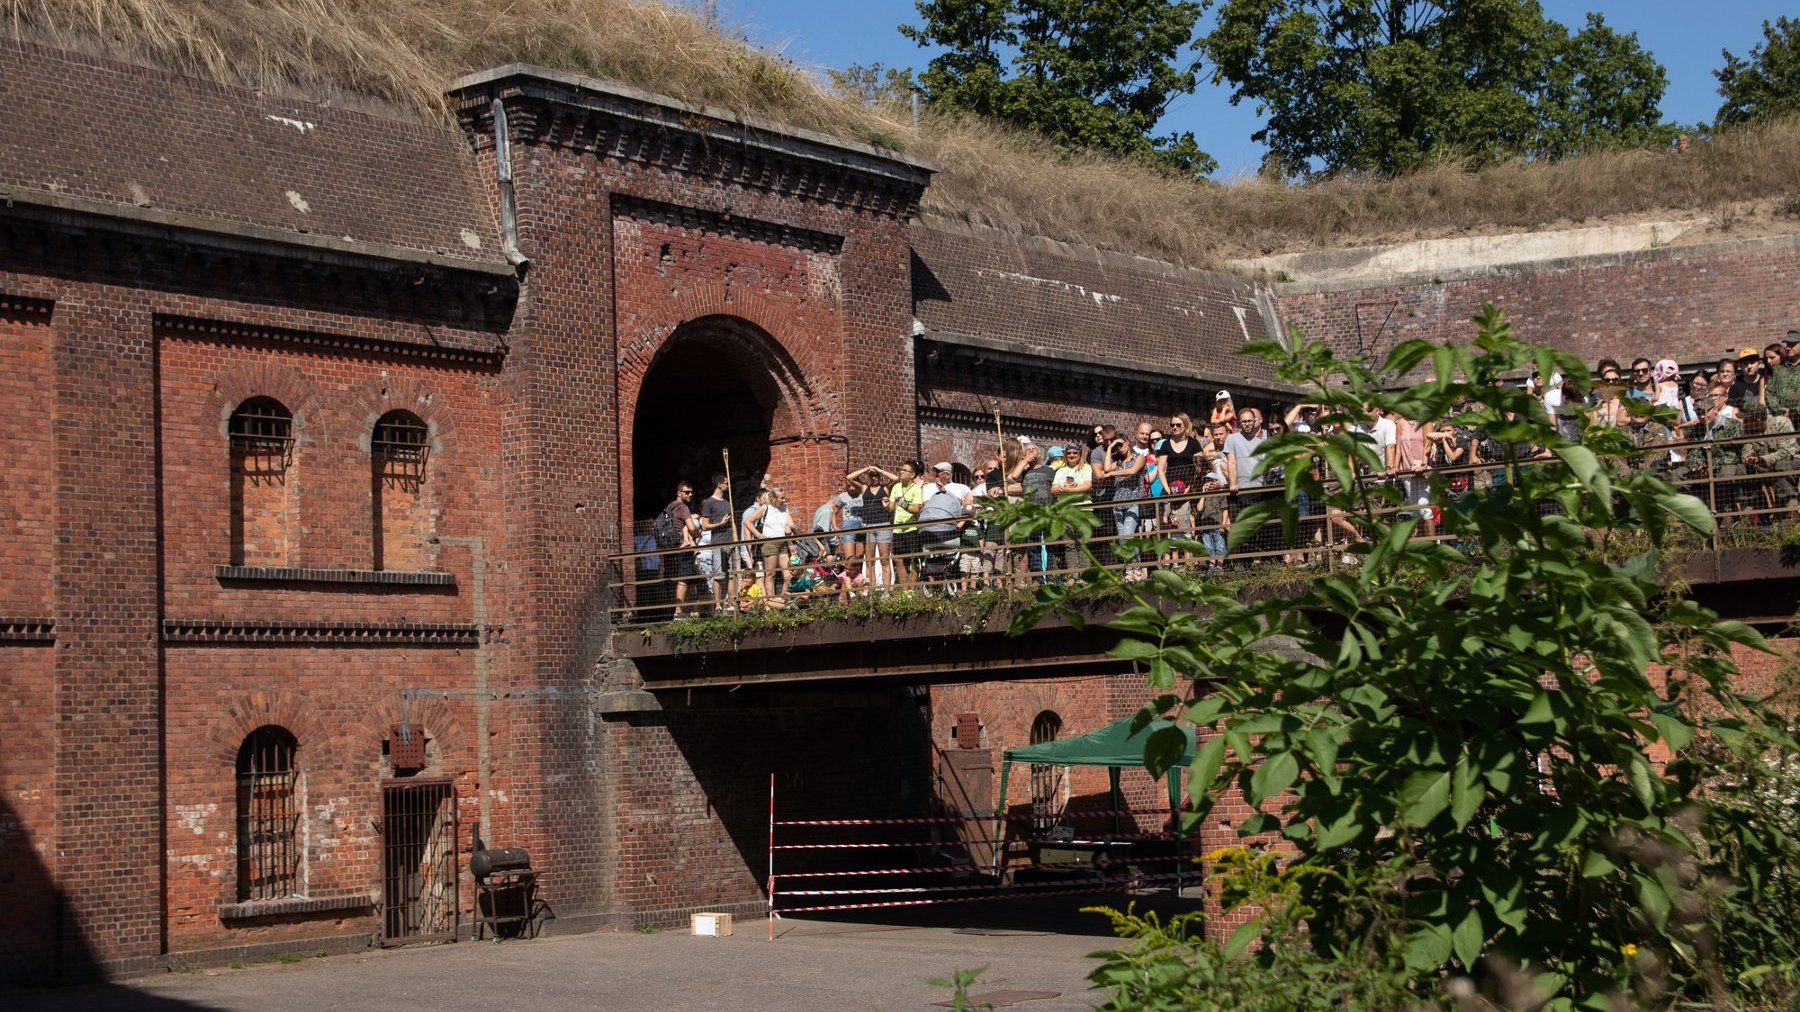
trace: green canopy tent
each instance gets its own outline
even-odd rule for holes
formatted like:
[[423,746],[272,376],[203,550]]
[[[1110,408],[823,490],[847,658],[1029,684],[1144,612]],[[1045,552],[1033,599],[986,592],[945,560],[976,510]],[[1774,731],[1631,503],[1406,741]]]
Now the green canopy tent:
[[1011,766],[1015,761],[1039,765],[1107,767],[1109,772],[1113,808],[1118,809],[1120,772],[1124,767],[1145,767],[1145,747],[1151,736],[1163,728],[1176,727],[1185,738],[1183,756],[1165,774],[1171,814],[1180,809],[1181,771],[1188,766],[1195,754],[1195,736],[1192,728],[1164,719],[1153,720],[1134,733],[1132,726],[1135,718],[1126,718],[1085,734],[1004,751],[996,814],[995,839],[995,867],[998,872],[1003,840],[1004,817]]

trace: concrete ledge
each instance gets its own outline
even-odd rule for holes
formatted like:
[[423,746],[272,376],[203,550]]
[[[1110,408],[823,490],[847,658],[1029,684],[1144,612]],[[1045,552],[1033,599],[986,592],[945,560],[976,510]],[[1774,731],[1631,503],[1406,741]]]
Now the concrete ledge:
[[595,709],[603,715],[658,711],[662,708],[656,696],[649,692],[637,689],[604,692],[596,698]]
[[377,902],[368,895],[353,895],[313,898],[305,897],[293,897],[222,904],[218,907],[218,915],[225,920],[234,920],[371,909]]

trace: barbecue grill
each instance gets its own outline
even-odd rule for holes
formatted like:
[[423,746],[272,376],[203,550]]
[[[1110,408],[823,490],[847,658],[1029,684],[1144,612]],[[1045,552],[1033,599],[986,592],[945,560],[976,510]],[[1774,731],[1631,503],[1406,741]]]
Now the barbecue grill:
[[469,869],[477,888],[477,940],[491,927],[496,941],[510,937],[530,937],[535,934],[536,892],[538,873],[532,866],[527,850],[515,847],[486,848],[482,845],[477,828],[469,861]]

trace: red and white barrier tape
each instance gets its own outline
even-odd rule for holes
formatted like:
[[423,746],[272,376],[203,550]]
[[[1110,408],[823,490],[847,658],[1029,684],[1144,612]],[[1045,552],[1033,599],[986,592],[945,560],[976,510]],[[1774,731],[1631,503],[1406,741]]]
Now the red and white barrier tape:
[[[936,825],[955,824],[971,821],[992,821],[997,817],[992,813],[957,813],[942,816],[926,817],[863,819],[826,819],[784,820],[774,823],[779,827],[840,827],[906,825]],[[1101,810],[1064,812],[1054,817],[1059,821],[1103,817],[1133,817],[1146,815],[1167,816],[1170,810],[1153,810]],[[1044,817],[1028,814],[1006,814],[999,816],[1004,822],[1037,822]]]
[[[903,907],[966,902],[977,902],[1006,898],[1010,891],[994,891],[990,895],[935,898],[929,899],[885,901],[857,904],[837,904],[775,910],[774,915],[778,917],[801,913]],[[1180,876],[1160,875],[1131,879],[1109,880],[1082,888],[1032,893],[1039,896],[1088,895],[1111,892],[1126,886],[1175,883],[1180,880]]]
[[[777,879],[833,878],[917,874],[945,874],[961,872],[989,873],[988,865],[960,864],[922,867],[777,873],[773,877]],[[1035,869],[1054,870],[1093,868],[1092,862],[1072,861],[1068,862],[1008,862],[1007,868],[1014,871]],[[1191,855],[1167,855],[1163,856],[1133,856],[1127,859],[1132,865],[1144,865],[1193,862],[1197,859]]]

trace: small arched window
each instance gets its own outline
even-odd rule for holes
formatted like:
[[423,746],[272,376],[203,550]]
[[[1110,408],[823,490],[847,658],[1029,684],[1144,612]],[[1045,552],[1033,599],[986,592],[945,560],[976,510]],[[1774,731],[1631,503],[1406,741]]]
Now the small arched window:
[[388,412],[377,421],[372,438],[372,451],[383,470],[383,477],[398,481],[423,481],[429,451],[428,426],[412,412],[397,410]]
[[[1031,768],[1033,826],[1041,834],[1056,825],[1062,814],[1064,789],[1066,785],[1066,769],[1055,765],[1033,764]],[[1030,743],[1035,745],[1056,741],[1062,729],[1062,720],[1056,712],[1046,710],[1036,715],[1030,729]]]
[[427,548],[431,534],[430,511],[425,485],[430,449],[429,428],[416,414],[399,409],[380,416],[371,435],[371,498],[374,569],[419,570],[428,568]]
[[244,400],[231,414],[228,425],[231,487],[231,562],[240,565],[284,566],[287,562],[290,521],[290,473],[293,461],[294,441],[292,413],[280,402],[264,395]]
[[282,727],[267,725],[257,728],[242,742],[237,760],[237,893],[239,901],[274,899],[300,895],[300,851],[297,749],[295,736]]

